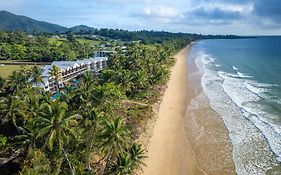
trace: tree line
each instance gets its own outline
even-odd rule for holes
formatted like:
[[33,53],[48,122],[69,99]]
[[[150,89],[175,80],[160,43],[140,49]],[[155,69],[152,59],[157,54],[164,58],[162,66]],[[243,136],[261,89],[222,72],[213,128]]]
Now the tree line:
[[74,34],[78,37],[86,38],[91,39],[93,35],[101,36],[103,39],[110,40],[119,39],[128,43],[135,41],[139,41],[144,44],[162,44],[169,41],[174,40],[186,40],[209,39],[234,39],[242,37],[231,35],[206,35],[183,33],[175,33],[160,31],[148,31],[144,30],[140,31],[130,31],[119,29],[90,29],[86,30],[74,31],[74,33],[70,31],[65,33],[67,40],[50,42],[49,39],[52,35],[51,33],[34,33],[33,35],[21,32],[22,31],[8,32],[0,31],[0,59],[24,60],[28,60],[38,62],[40,61],[45,62],[72,60],[75,60],[81,58],[87,58],[93,54],[94,50],[95,49],[86,43],[81,43],[76,40]]
[[24,33],[20,31],[12,32],[8,32],[0,31],[0,59],[23,60],[28,60],[38,62],[40,61],[45,62],[59,61],[64,60],[75,60],[78,58],[87,58],[93,54],[93,50],[90,45],[86,43],[82,44],[77,41],[69,34],[68,40],[59,42],[58,41],[50,42],[47,35],[29,35]]
[[105,28],[97,29],[93,29],[85,28],[84,30],[82,29],[78,31],[72,31],[76,34],[81,35],[91,35],[89,36],[96,35],[101,36],[113,39],[120,39],[124,41],[140,41],[145,44],[153,44],[157,43],[160,44],[164,42],[179,39],[179,38],[187,40],[194,39],[192,40],[203,39],[231,39],[246,38],[244,37],[232,35],[206,35],[187,33],[175,33],[163,31],[144,30],[138,31],[131,31],[120,29],[109,29]]
[[178,38],[191,39],[202,39],[203,37],[202,35],[185,33],[174,33],[162,31],[152,31],[154,30],[149,31],[145,30],[137,31],[131,31],[120,29],[112,29],[102,28],[100,29],[86,29],[84,30],[82,29],[78,31],[74,31],[75,34],[82,35],[96,35],[113,39],[120,39],[123,41],[140,41],[145,44],[149,44],[156,43],[160,44],[166,41],[170,41]]
[[[84,73],[78,86],[75,90],[66,88],[64,94],[56,100],[51,100],[51,94],[33,85],[42,83],[41,70],[36,66],[29,70],[24,69],[20,71],[12,73],[6,81],[0,80],[0,114],[1,118],[0,141],[0,157],[5,158],[0,160],[0,171],[4,173],[29,175],[50,174],[104,174],[125,175],[133,174],[143,166],[146,151],[137,140],[145,124],[152,114],[152,105],[159,97],[159,87],[165,83],[169,76],[169,69],[174,63],[172,56],[177,50],[188,44],[191,40],[176,39],[158,44],[142,45],[144,44],[136,44],[129,46],[126,53],[120,52],[109,58],[108,68],[102,70],[98,76],[88,72]],[[61,79],[61,74],[54,66],[50,72],[52,79]]]

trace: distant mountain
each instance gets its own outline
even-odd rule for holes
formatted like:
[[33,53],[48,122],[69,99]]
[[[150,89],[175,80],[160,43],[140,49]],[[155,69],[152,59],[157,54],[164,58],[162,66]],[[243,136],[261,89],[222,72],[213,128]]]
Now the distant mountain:
[[58,32],[60,33],[68,31],[68,28],[55,24],[50,23],[36,20],[33,19],[25,16],[16,15],[12,13],[5,11],[0,11],[0,29],[3,30],[10,31],[21,30],[27,32],[47,32],[51,33]]
[[85,25],[80,25],[76,26],[69,28],[69,32],[76,33],[81,32],[82,31],[87,32],[95,30],[95,28],[89,27]]

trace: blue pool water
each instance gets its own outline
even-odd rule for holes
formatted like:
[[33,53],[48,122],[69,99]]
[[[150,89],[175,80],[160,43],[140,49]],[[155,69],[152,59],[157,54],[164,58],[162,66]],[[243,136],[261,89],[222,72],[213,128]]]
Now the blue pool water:
[[53,100],[55,100],[59,98],[59,96],[60,98],[62,94],[59,92],[55,93],[51,98]]

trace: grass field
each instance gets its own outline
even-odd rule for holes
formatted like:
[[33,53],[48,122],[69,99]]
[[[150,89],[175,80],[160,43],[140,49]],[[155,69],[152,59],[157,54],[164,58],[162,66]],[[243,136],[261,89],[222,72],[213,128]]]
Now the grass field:
[[47,65],[52,63],[50,62],[35,62],[28,60],[4,60],[0,59],[0,64],[11,65]]
[[[94,40],[85,39],[77,38],[79,39],[75,39],[82,44],[86,43],[92,45],[99,45],[100,43],[100,41]],[[66,38],[58,38],[60,39],[54,38],[48,38],[48,39],[50,43],[55,43],[56,41],[59,45],[60,44],[65,41],[66,41]]]
[[49,43],[54,44],[52,43],[58,42],[56,43],[60,44],[65,41],[66,41],[66,38],[59,38],[61,39],[53,38],[48,38]]
[[95,45],[99,45],[100,43],[101,42],[96,40],[82,39],[77,39],[81,44],[88,43],[86,44]]
[[28,68],[28,69],[32,67],[32,65],[3,65],[5,66],[0,66],[0,76],[5,79],[9,77],[8,76],[14,71],[17,71],[22,69],[24,67]]
[[0,60],[0,63],[14,63],[19,62],[19,60]]

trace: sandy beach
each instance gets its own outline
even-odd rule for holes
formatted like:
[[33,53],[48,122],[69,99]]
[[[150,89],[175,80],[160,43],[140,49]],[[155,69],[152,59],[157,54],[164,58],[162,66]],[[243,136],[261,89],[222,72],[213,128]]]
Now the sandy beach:
[[185,174],[200,175],[204,173],[198,168],[193,151],[186,137],[184,126],[184,120],[187,107],[191,97],[189,95],[187,91],[187,75],[186,58],[189,48],[189,46],[175,55],[176,63],[171,70],[171,75],[159,109],[158,115],[148,147],[148,159],[144,160],[147,166],[143,168],[143,174],[146,175],[187,175]]
[[221,118],[210,107],[208,98],[202,92],[200,84],[200,75],[194,63],[189,61],[193,59],[186,59],[191,46],[188,46],[175,55],[176,63],[171,70],[171,76],[159,107],[155,121],[153,123],[153,127],[149,141],[147,159],[144,161],[147,166],[143,168],[143,175],[230,175],[235,174],[234,164],[232,158],[232,148],[227,130]]

